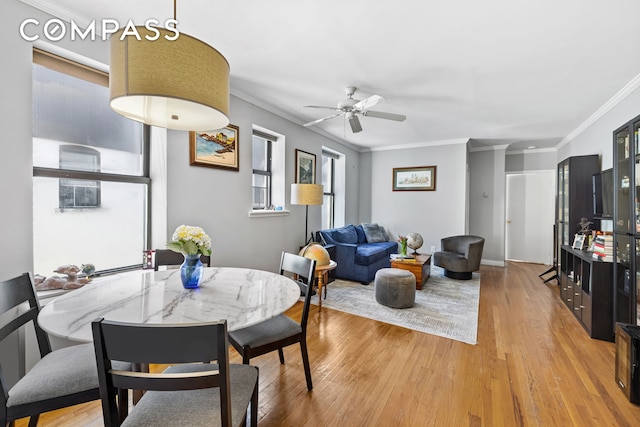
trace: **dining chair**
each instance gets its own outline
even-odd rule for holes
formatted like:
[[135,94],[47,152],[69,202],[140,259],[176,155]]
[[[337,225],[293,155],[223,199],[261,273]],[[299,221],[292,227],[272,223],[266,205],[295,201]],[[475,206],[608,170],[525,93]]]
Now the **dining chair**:
[[[184,260],[184,256],[180,253],[167,249],[155,249],[155,255],[154,270],[157,271],[160,266],[180,266]],[[201,261],[206,267],[210,267],[210,256],[202,255],[200,256]]]
[[287,272],[297,275],[299,285],[304,296],[304,302],[301,320],[299,323],[282,314],[255,325],[238,330],[229,332],[229,341],[242,357],[244,364],[249,364],[250,359],[276,350],[279,352],[280,363],[284,364],[283,348],[296,343],[300,344],[307,386],[309,391],[313,389],[306,340],[306,329],[314,279],[314,274],[316,261],[289,253],[283,252],[281,257],[280,274]]
[[[246,423],[248,407],[251,406],[250,421],[252,426],[257,426],[258,388],[258,367],[229,363],[227,325],[226,320],[204,323],[180,324],[139,324],[118,322],[98,319],[92,322],[92,328],[104,422],[106,427],[121,426],[121,420],[116,400],[117,388],[146,391],[122,422],[122,426],[207,426],[211,425],[236,426]],[[172,364],[161,373],[152,373],[113,369],[110,359],[145,364]]]
[[32,322],[41,358],[12,388],[8,389],[0,366],[0,398],[3,404],[0,408],[0,427],[17,419],[29,417],[29,427],[35,426],[41,413],[99,399],[98,381],[93,344],[81,344],[53,351],[48,337],[38,324],[37,317],[40,309],[30,273],[25,273],[17,277],[0,282],[0,315],[5,321],[0,329],[0,342],[29,322]]

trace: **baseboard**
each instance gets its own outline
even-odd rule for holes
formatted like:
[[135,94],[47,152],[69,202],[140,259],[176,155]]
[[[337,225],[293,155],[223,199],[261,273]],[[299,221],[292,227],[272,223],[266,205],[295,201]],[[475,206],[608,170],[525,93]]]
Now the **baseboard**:
[[482,259],[481,262],[481,264],[485,265],[501,267],[505,267],[505,263],[504,261],[492,260]]

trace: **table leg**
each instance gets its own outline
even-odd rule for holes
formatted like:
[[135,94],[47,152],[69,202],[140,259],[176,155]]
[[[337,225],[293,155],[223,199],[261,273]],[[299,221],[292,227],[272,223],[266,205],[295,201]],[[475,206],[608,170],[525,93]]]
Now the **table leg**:
[[324,285],[324,277],[323,279],[324,274],[321,273],[317,275],[318,289],[318,299],[319,311],[321,311],[322,305],[322,289]]

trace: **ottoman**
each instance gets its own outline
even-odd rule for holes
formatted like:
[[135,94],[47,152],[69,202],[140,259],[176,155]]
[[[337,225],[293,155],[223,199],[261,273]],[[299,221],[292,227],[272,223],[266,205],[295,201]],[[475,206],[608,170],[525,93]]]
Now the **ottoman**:
[[374,283],[375,297],[377,302],[383,305],[394,308],[408,308],[413,306],[415,299],[416,278],[412,272],[400,269],[392,268],[382,268],[376,272]]

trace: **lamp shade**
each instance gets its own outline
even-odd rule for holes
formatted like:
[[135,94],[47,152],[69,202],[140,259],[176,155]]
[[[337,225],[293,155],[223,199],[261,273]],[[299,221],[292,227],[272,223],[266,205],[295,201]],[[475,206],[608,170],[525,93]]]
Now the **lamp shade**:
[[[183,33],[175,40],[167,40],[164,36],[172,37],[176,35],[163,28],[156,28],[160,35],[156,40],[149,40],[143,36],[138,40],[134,35],[123,35],[124,28],[110,36],[110,104],[112,109],[125,117],[151,125],[172,129],[200,131],[223,128],[229,124],[229,65],[226,59],[214,48],[200,40]],[[146,27],[136,27],[139,34],[146,34]]]
[[323,185],[319,184],[291,184],[291,204],[298,205],[323,205]]

